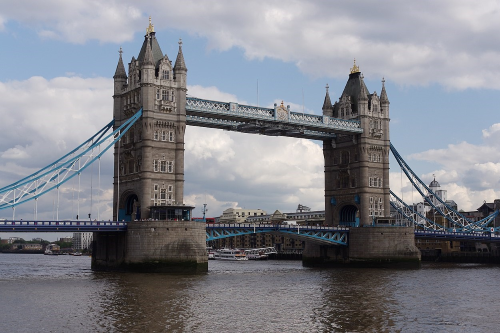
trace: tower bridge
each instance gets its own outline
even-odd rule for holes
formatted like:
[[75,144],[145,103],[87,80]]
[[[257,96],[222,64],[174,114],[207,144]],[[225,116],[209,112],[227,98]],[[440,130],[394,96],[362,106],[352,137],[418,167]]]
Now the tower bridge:
[[[389,155],[392,149],[389,136],[390,104],[383,79],[380,92],[370,93],[355,62],[339,100],[332,103],[327,85],[321,115],[298,113],[283,104],[268,108],[187,97],[187,69],[180,40],[174,65],[161,49],[150,21],[138,58],[133,57],[125,70],[121,49],[114,77],[113,113],[112,132],[108,137],[102,132],[91,139],[80,153],[74,152],[37,173],[0,190],[0,209],[13,207],[28,200],[34,200],[48,189],[58,189],[65,181],[84,170],[79,166],[83,156],[89,156],[89,164],[100,158],[92,153],[99,143],[114,147],[113,220],[126,222],[126,226],[109,224],[117,230],[95,230],[92,268],[155,271],[171,271],[177,269],[192,271],[206,271],[208,266],[205,245],[207,237],[230,236],[232,232],[252,232],[252,227],[209,227],[191,220],[193,207],[184,204],[184,138],[186,126],[198,126],[272,136],[285,136],[323,141],[325,181],[325,229],[305,228],[294,230],[275,226],[259,227],[315,241],[308,241],[302,257],[305,265],[329,265],[346,264],[375,265],[398,264],[419,265],[420,255],[415,245],[415,227],[374,225],[376,220],[391,220],[391,204],[403,216],[425,231],[434,227],[433,232],[451,232],[427,224],[396,201],[391,202],[389,179]],[[446,210],[447,218],[462,227],[459,231],[482,231],[492,220],[472,224],[451,210]],[[406,174],[420,184],[402,159],[398,159]],[[13,228],[45,228],[37,223],[33,225],[9,225]],[[422,193],[430,189],[420,185]],[[49,223],[47,227],[58,227]]]

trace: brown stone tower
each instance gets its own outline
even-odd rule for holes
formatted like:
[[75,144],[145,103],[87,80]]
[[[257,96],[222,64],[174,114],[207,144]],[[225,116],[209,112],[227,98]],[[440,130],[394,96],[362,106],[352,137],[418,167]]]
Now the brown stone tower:
[[142,108],[143,115],[115,146],[114,155],[114,219],[129,221],[145,219],[174,220],[190,220],[192,207],[183,206],[184,170],[184,137],[186,125],[186,114],[185,110],[187,70],[182,51],[182,42],[179,40],[179,49],[174,67],[167,55],[162,53],[150,20],[142,47],[137,59],[133,56],[126,75],[121,52],[114,78],[114,110],[115,128],[119,127],[128,118]]
[[358,67],[355,62],[346,85],[339,101],[332,105],[327,87],[323,110],[324,115],[345,119],[360,121],[364,133],[351,135],[338,135],[334,140],[325,140],[323,146],[325,165],[325,217],[327,225],[363,226],[372,224],[375,219],[389,215],[390,210],[389,165],[390,140],[389,135],[389,102],[383,80],[380,96],[375,92],[370,95]]

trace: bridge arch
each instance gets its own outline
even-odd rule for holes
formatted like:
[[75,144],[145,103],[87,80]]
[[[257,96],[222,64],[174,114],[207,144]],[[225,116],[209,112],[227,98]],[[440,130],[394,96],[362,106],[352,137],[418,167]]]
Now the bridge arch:
[[119,221],[132,221],[141,219],[141,208],[139,199],[136,193],[132,191],[125,191],[122,195],[120,202],[119,213]]
[[339,225],[342,226],[359,226],[359,209],[355,205],[347,204],[340,209],[339,214]]

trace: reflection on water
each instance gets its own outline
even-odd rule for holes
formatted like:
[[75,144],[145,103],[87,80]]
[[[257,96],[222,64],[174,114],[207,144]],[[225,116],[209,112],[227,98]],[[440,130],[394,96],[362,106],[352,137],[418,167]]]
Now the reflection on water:
[[21,332],[29,331],[64,332],[323,332],[495,332],[499,325],[496,285],[500,269],[495,266],[452,264],[424,264],[421,270],[334,269],[326,270],[304,268],[298,261],[235,262],[210,261],[208,274],[192,276],[156,274],[103,273],[90,271],[90,258],[84,257],[0,254],[0,308],[2,312],[2,331]]

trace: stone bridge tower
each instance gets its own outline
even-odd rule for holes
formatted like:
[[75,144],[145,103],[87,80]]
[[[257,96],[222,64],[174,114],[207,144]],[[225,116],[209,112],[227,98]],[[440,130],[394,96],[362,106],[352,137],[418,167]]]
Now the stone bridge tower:
[[123,62],[121,49],[118,63],[114,77],[114,116],[116,128],[142,108],[142,115],[114,147],[114,220],[123,220],[128,221],[126,232],[94,232],[92,270],[118,270],[148,272],[206,272],[208,268],[205,224],[191,221],[191,212],[193,208],[183,204],[184,172],[184,137],[186,125],[186,77],[187,71],[180,41],[175,66],[161,50],[150,19],[143,44],[137,59],[134,56],[129,64],[127,76]]
[[389,103],[383,79],[380,96],[375,92],[369,93],[358,67],[355,62],[348,80],[340,99],[332,105],[327,87],[323,108],[323,114],[337,118],[360,121],[364,133],[352,135],[337,135],[336,139],[324,141],[323,146],[325,165],[325,217],[327,225],[363,226],[372,224],[375,219],[389,215],[390,211],[389,164],[390,140],[389,135]]
[[348,247],[343,248],[306,243],[302,259],[305,266],[328,266],[347,265],[351,266],[420,267],[420,253],[415,244],[413,227],[396,227],[388,224],[390,213],[389,164],[390,141],[389,134],[389,103],[383,79],[380,96],[375,92],[370,95],[358,67],[355,62],[346,85],[340,99],[332,105],[327,87],[323,108],[323,114],[332,117],[359,121],[364,133],[355,135],[339,134],[334,140],[324,140],[323,147],[325,166],[325,224],[333,226],[349,226]]
[[143,115],[114,147],[114,219],[129,221],[152,218],[162,220],[189,220],[192,208],[183,205],[184,169],[184,137],[186,125],[186,114],[185,110],[187,70],[182,51],[182,42],[179,40],[179,49],[174,67],[168,56],[163,54],[156,38],[154,28],[150,20],[142,47],[137,58],[132,57],[127,74],[123,62],[121,49],[118,63],[114,77],[114,110],[115,128],[119,127],[123,122],[142,108]]

